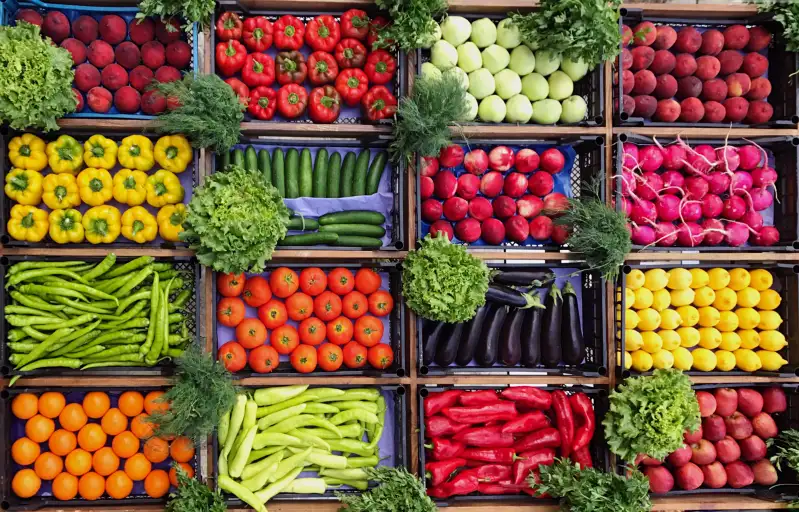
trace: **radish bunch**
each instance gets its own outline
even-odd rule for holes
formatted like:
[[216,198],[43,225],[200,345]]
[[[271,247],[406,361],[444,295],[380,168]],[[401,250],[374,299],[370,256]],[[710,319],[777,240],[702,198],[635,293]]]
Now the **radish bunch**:
[[749,243],[758,246],[771,246],[779,242],[779,231],[773,226],[765,226],[762,212],[773,205],[777,173],[769,164],[768,154],[759,146],[752,144],[737,147],[727,145],[714,147],[705,144],[692,147],[678,138],[676,143],[664,147],[656,141],[654,145],[623,144],[622,173],[616,177],[621,181],[621,208],[630,220],[629,227],[633,243],[637,245],[677,246],[686,247],[726,245],[736,247]]

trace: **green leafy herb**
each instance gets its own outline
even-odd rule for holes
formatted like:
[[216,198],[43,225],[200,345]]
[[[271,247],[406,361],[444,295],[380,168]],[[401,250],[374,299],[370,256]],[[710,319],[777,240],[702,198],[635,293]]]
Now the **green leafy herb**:
[[169,500],[165,508],[165,512],[225,512],[227,509],[222,494],[218,491],[213,491],[206,485],[197,479],[189,477],[180,465],[173,463],[177,473],[178,485],[176,492],[170,494]]
[[[147,17],[156,16],[166,20],[175,17],[186,21],[184,28],[189,34],[192,30],[192,24],[197,22],[200,26],[200,32],[209,27],[214,10],[215,3],[214,0],[142,0],[138,5],[139,11],[136,16],[137,19],[142,19]],[[165,26],[167,31],[174,31],[174,27],[168,23]]]
[[394,131],[394,140],[391,145],[391,151],[394,159],[398,160],[403,157],[409,160],[414,153],[420,156],[437,156],[441,149],[451,144],[451,135],[450,126],[465,118],[469,110],[464,90],[457,75],[449,74],[439,78],[428,76],[417,76],[409,97],[400,99]]
[[157,132],[171,134],[182,133],[188,137],[195,148],[212,148],[219,153],[226,152],[236,144],[241,136],[240,125],[244,118],[243,113],[244,107],[230,86],[216,75],[203,75],[195,78],[188,74],[182,80],[165,83],[157,83],[155,88],[165,96],[179,102],[179,106],[159,116],[155,126]]
[[434,41],[437,28],[435,18],[439,17],[447,11],[448,5],[447,0],[375,0],[376,5],[382,10],[387,11],[392,19],[392,23],[378,31],[378,39],[374,46],[378,48],[390,48],[397,47],[406,52],[420,48],[430,41]]
[[634,469],[628,478],[616,474],[603,472],[593,468],[581,468],[565,459],[557,459],[552,466],[540,466],[540,484],[532,474],[528,479],[529,484],[539,495],[547,492],[550,496],[561,498],[561,509],[572,512],[638,512],[650,510],[652,505],[649,496],[649,481],[643,474]]
[[783,28],[783,37],[786,43],[786,49],[790,52],[799,52],[799,0],[782,0],[778,1],[770,0],[755,0],[759,12],[769,12],[773,13],[774,20],[780,23]]
[[612,452],[620,456],[624,461],[633,462],[638,454],[645,454],[657,459],[662,459],[682,445],[685,430],[695,431],[698,427],[700,418],[698,403],[689,378],[680,371],[659,369],[654,371],[653,375],[629,378],[609,395],[610,408],[603,422],[605,429],[605,437]]
[[380,485],[366,492],[355,494],[336,493],[337,498],[346,506],[341,508],[341,512],[434,512],[438,509],[427,495],[424,485],[416,476],[409,473],[406,469],[382,466],[375,468],[364,468],[369,480],[380,482]]
[[408,305],[412,310],[424,318],[451,323],[465,322],[473,317],[477,309],[485,303],[485,295],[488,289],[490,270],[482,260],[469,254],[464,246],[451,243],[444,233],[440,233],[435,237],[427,236],[423,241],[420,249],[410,252],[403,263],[403,294]]
[[57,119],[75,110],[77,101],[71,87],[74,77],[72,56],[66,49],[53,45],[50,38],[42,38],[38,26],[20,20],[15,27],[0,26],[0,120],[7,122],[13,130],[24,130],[30,128],[38,128],[48,131],[58,129]]
[[246,271],[262,272],[266,261],[270,259],[277,242],[286,236],[289,212],[276,188],[265,182],[260,172],[247,170],[234,166],[229,166],[222,172],[217,172],[205,178],[203,184],[195,189],[188,207],[188,212],[180,238],[190,243],[200,263],[220,272],[239,273]]
[[792,429],[781,431],[778,437],[767,440],[767,445],[776,447],[775,453],[770,460],[779,471],[782,471],[781,465],[785,464],[794,471],[799,471],[799,431]]
[[534,48],[544,50],[576,60],[581,59],[593,68],[604,60],[611,60],[620,53],[621,37],[619,22],[621,0],[541,0],[536,11],[527,14],[515,13],[510,15],[512,22],[518,26],[523,40]]

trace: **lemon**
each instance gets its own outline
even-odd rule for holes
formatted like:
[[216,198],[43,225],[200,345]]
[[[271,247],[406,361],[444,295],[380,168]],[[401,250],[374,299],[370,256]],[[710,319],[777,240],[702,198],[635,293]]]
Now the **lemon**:
[[683,347],[679,347],[672,351],[672,355],[674,359],[674,365],[673,367],[680,370],[687,371],[691,369],[693,365],[693,357],[690,351]]
[[770,288],[773,284],[773,278],[772,274],[768,271],[764,269],[757,269],[750,272],[750,286],[761,292],[762,292]]
[[680,345],[687,348],[694,347],[699,343],[700,339],[700,335],[697,329],[690,327],[682,327],[677,330],[677,332],[680,337]]
[[692,352],[693,360],[693,368],[702,371],[711,371],[715,369],[717,361],[715,354],[710,350],[703,348],[697,348]]
[[779,351],[788,345],[784,335],[780,332],[775,330],[760,331],[760,342],[759,347],[762,349],[772,351]]
[[652,355],[653,363],[654,368],[659,369],[665,369],[672,368],[674,364],[674,357],[671,352],[665,350],[661,350],[656,353]]
[[682,290],[690,287],[692,282],[692,276],[690,272],[684,268],[676,268],[669,271],[667,286],[673,290]]
[[714,301],[716,296],[715,291],[709,287],[706,286],[695,290],[695,293],[693,305],[697,307],[702,307],[711,305]]
[[754,309],[750,307],[745,307],[743,308],[739,308],[734,312],[738,317],[739,322],[738,323],[740,329],[753,329],[759,324],[760,320],[760,314]]
[[730,276],[730,282],[728,286],[732,289],[736,291],[742,290],[750,285],[751,277],[749,271],[743,268],[734,268],[729,272]]
[[642,331],[649,331],[656,330],[659,326],[661,322],[661,318],[659,313],[653,309],[647,308],[648,309],[643,309],[638,312],[639,320],[638,329]]
[[716,326],[719,331],[726,332],[730,332],[735,331],[738,327],[739,321],[738,317],[734,312],[728,311],[721,311],[720,314],[720,319]]
[[625,331],[625,346],[626,350],[631,352],[638,350],[642,347],[643,343],[642,335],[637,331],[629,329]]
[[775,310],[781,303],[781,297],[779,293],[775,290],[768,289],[760,292],[760,299],[757,305],[758,309],[763,310]]
[[643,272],[639,269],[632,269],[630,273],[626,277],[625,283],[627,287],[635,291],[643,286],[645,282],[645,277]]
[[724,288],[716,291],[716,297],[712,305],[721,311],[730,311],[737,305],[737,296],[736,292],[729,288]]
[[632,368],[637,371],[642,372],[648,371],[652,368],[653,364],[653,360],[652,356],[648,353],[639,349],[631,354],[632,364]]
[[747,349],[739,349],[734,351],[734,355],[736,359],[736,366],[741,370],[747,372],[753,372],[758,370],[762,367],[762,363],[759,357],[754,351]]
[[631,289],[627,286],[625,289],[625,303],[628,307],[632,307],[635,301],[635,291]]
[[736,360],[734,355],[732,352],[725,350],[718,350],[715,352],[716,360],[716,368],[720,371],[730,371],[734,369],[736,364]]
[[687,288],[688,289],[674,290],[671,291],[671,302],[672,306],[677,307],[688,305],[694,303],[695,293],[693,289]]
[[693,268],[688,271],[692,274],[691,288],[696,289],[707,286],[709,282],[709,276],[707,272],[703,269],[699,268]]
[[703,307],[698,309],[699,317],[699,324],[703,327],[713,327],[719,323],[720,319],[720,312],[716,308],[707,306],[709,307]]
[[660,313],[661,319],[660,328],[669,330],[678,328],[682,323],[682,318],[676,310],[670,309],[666,309]]
[[653,303],[653,292],[645,288],[640,288],[635,291],[635,299],[633,305],[636,309],[643,309],[651,307]]
[[663,345],[662,340],[658,334],[654,332],[650,331],[646,331],[642,333],[643,345],[641,348],[648,353],[653,354],[661,350]]
[[644,286],[651,291],[656,291],[665,288],[668,282],[668,275],[664,269],[652,269],[645,272],[645,281]]
[[712,327],[703,327],[699,329],[700,339],[699,346],[708,349],[714,349],[718,347],[721,343],[721,333],[716,329]]
[[758,324],[758,328],[762,330],[774,330],[778,329],[782,322],[781,316],[775,311],[760,311],[760,320]]
[[779,371],[783,365],[789,363],[777,352],[765,350],[758,350],[756,354],[760,361],[762,366],[762,369],[766,371]]
[[659,336],[660,335],[662,343],[662,349],[671,351],[675,349],[680,346],[681,339],[678,333],[674,330],[662,330],[658,331]]
[[741,343],[740,348],[747,349],[754,349],[759,347],[760,343],[760,332],[753,330],[738,330],[737,333],[741,339]]
[[722,340],[718,348],[722,350],[728,351],[732,351],[740,348],[741,344],[741,338],[737,332],[721,332]]
[[639,322],[639,317],[636,311],[632,309],[627,309],[625,312],[625,327],[628,329],[635,329]]
[[[630,368],[632,364],[632,359],[630,353],[625,351],[624,353],[623,351],[624,357],[624,363],[623,365],[624,369],[630,369]],[[621,352],[617,352],[617,358],[616,358],[618,366],[622,366],[621,360],[622,358],[622,354]]]
[[691,306],[682,306],[676,309],[680,315],[682,319],[682,325],[686,327],[692,327],[699,322],[699,312],[695,307]]
[[730,276],[726,269],[720,268],[712,268],[708,273],[709,279],[708,284],[712,289],[717,291],[727,287],[730,281]]
[[653,292],[653,302],[651,306],[654,309],[660,312],[666,310],[671,304],[671,295],[668,289],[663,289]]
[[757,306],[760,300],[760,292],[751,287],[747,287],[737,292],[737,305],[740,307],[745,307],[749,308]]

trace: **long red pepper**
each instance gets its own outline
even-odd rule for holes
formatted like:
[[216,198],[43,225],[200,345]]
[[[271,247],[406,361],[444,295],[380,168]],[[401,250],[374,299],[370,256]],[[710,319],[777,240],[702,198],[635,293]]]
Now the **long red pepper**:
[[532,386],[515,386],[506,388],[501,392],[501,396],[506,399],[511,400],[525,406],[536,409],[547,410],[552,406],[552,398],[549,392]]
[[592,457],[589,451],[588,447],[583,447],[573,453],[570,457],[572,461],[578,464],[583,468],[589,468],[593,467]]
[[514,446],[514,449],[519,452],[543,448],[557,448],[561,446],[561,435],[557,428],[549,427],[532,433],[518,441]]
[[452,438],[473,447],[483,447],[490,448],[511,447],[514,443],[514,438],[512,434],[505,434],[501,432],[501,427],[497,426],[493,427],[483,427],[471,428],[461,431]]
[[550,465],[554,463],[555,453],[553,449],[546,448],[544,449],[536,450],[520,454],[519,459],[514,462],[512,467],[513,481],[516,484],[522,484],[529,476],[530,472],[542,465]]
[[447,407],[442,410],[443,414],[454,421],[462,423],[471,424],[484,423],[499,420],[509,421],[513,419],[517,416],[517,412],[515,404],[511,402],[501,402],[481,407]]
[[572,451],[575,452],[582,448],[587,447],[592,439],[595,431],[595,417],[593,405],[589,397],[583,393],[575,393],[569,397],[569,404],[574,414],[578,427],[575,432],[572,444]]
[[553,408],[556,416],[556,423],[561,436],[561,457],[568,457],[572,446],[574,435],[574,420],[571,408],[569,404],[568,397],[564,391],[560,390],[552,391]]
[[460,395],[459,400],[460,405],[467,407],[478,407],[497,403],[502,401],[495,390],[478,390],[480,391],[465,392]]
[[509,479],[511,475],[511,466],[498,464],[486,464],[467,470],[475,473],[480,481],[481,482],[497,482],[501,480]]
[[516,434],[533,432],[542,429],[551,425],[549,418],[540,410],[536,410],[523,414],[512,420],[504,424],[501,428],[502,433]]
[[433,487],[437,486],[447,481],[453,474],[456,470],[466,465],[466,460],[461,458],[456,458],[447,460],[425,463],[426,478],[430,479]]
[[427,449],[432,450],[431,458],[435,460],[445,460],[457,457],[466,449],[466,445],[464,443],[440,437],[434,437],[432,440],[432,444],[426,444],[423,446]]
[[459,396],[463,393],[463,391],[457,390],[449,390],[443,392],[431,393],[423,399],[425,417],[429,417],[436,414],[446,407],[450,407],[456,404]]
[[457,495],[466,495],[478,490],[479,481],[476,475],[467,471],[468,472],[462,472],[455,476],[451,481],[443,483],[428,490],[428,495],[432,497],[442,499]]
[[515,451],[511,448],[468,448],[462,452],[461,457],[474,461],[480,461],[508,465],[512,464],[515,459]]
[[496,495],[517,494],[522,492],[526,489],[529,489],[529,485],[525,484],[518,485],[514,484],[512,480],[508,479],[493,483],[478,483],[478,493],[486,495]]
[[425,437],[430,438],[453,435],[470,427],[468,424],[456,422],[444,416],[425,417]]

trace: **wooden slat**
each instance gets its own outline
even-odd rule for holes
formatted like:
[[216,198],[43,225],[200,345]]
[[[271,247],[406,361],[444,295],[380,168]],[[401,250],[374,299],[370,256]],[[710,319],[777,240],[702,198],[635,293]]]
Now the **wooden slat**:
[[240,386],[251,387],[266,387],[284,385],[293,385],[306,384],[330,386],[341,385],[407,385],[411,383],[411,379],[407,377],[383,377],[379,378],[366,376],[286,376],[282,376],[278,374],[273,374],[268,376],[244,378],[236,380],[236,384]]
[[687,139],[710,138],[716,138],[723,139],[729,136],[730,139],[782,136],[799,136],[799,129],[787,129],[789,128],[775,129],[727,128],[721,127],[698,127],[694,128],[676,127],[613,127],[613,133],[617,135],[623,133],[630,133],[650,137],[652,136],[673,138],[679,135],[683,138]]
[[304,259],[321,260],[365,260],[388,259],[404,259],[407,255],[407,251],[368,251],[346,250],[339,251],[331,250],[279,250],[274,251],[272,261],[300,261]]
[[58,120],[59,127],[64,130],[84,130],[101,133],[105,130],[123,130],[135,132],[144,132],[152,129],[152,120],[109,119],[83,118],[65,118]]
[[732,384],[744,382],[748,383],[799,383],[799,377],[788,378],[759,376],[748,376],[744,377],[738,376],[690,376],[692,382],[696,384]]
[[110,253],[114,253],[119,257],[131,257],[148,256],[169,258],[172,257],[190,257],[195,254],[188,249],[166,249],[142,247],[119,248],[98,246],[98,247],[75,248],[71,247],[43,248],[28,248],[0,247],[0,255],[11,256],[32,256],[37,257],[58,256],[78,258],[87,257],[104,257]]
[[[140,377],[132,376],[116,377],[112,376],[78,377],[54,377],[42,376],[40,377],[24,377],[19,379],[14,385],[15,388],[27,387],[73,387],[77,386],[102,388],[117,387],[123,386],[133,388],[156,387],[165,387],[171,385],[171,379],[168,377]],[[0,383],[0,389],[4,388],[8,385],[9,379],[3,379]]]
[[732,252],[728,253],[718,252],[635,252],[628,254],[626,261],[631,262],[685,261],[699,260],[704,261],[710,260],[715,261],[739,261],[762,262],[794,262],[799,263],[799,252],[772,252],[768,253],[756,252]]
[[465,375],[443,376],[419,376],[415,381],[420,385],[505,385],[512,384],[517,385],[522,384],[539,385],[550,384],[554,385],[569,384],[594,385],[608,385],[609,381],[609,377],[601,377],[593,378],[578,376],[558,376],[536,375],[516,376],[498,375]]
[[460,127],[452,127],[453,136],[458,137],[464,136],[468,139],[494,139],[501,140],[539,139],[586,135],[605,136],[607,131],[604,126],[592,127],[583,127],[536,125],[532,124],[522,125],[498,124],[494,125],[464,125]]
[[242,136],[254,136],[258,135],[284,137],[294,136],[299,137],[307,136],[348,137],[352,138],[375,137],[391,134],[392,128],[386,125],[340,124],[285,123],[268,122],[245,122],[241,124]]
[[673,17],[704,18],[716,18],[731,19],[746,18],[757,14],[757,9],[755,5],[747,4],[726,4],[722,3],[712,4],[706,3],[696,4],[676,3],[672,2],[658,3],[640,3],[636,2],[623,4],[623,8],[634,9],[643,9],[646,16]]

